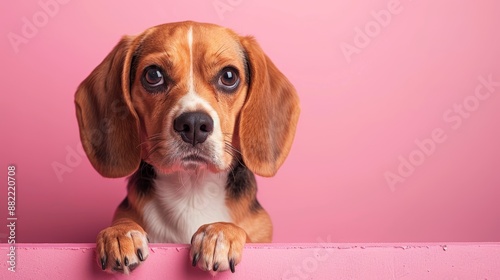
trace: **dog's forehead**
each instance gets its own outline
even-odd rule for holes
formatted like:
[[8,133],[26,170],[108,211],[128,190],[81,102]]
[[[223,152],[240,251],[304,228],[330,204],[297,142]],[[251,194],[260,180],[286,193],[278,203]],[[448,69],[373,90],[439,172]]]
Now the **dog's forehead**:
[[[233,55],[240,53],[242,48],[239,42],[239,36],[234,32],[227,28],[213,24],[192,22],[188,22],[171,23],[155,26],[145,31],[142,35],[141,46],[144,51],[149,52],[171,52],[178,53],[186,51],[191,47],[198,52],[213,53],[223,50],[229,52]],[[189,46],[190,43],[189,36],[191,36],[192,46]]]

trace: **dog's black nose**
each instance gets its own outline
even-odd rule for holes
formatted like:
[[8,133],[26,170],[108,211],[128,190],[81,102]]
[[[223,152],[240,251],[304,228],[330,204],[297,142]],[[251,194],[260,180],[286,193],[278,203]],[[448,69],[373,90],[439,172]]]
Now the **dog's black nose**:
[[180,115],[174,121],[174,130],[179,133],[184,142],[192,144],[194,146],[197,144],[204,142],[213,130],[213,120],[208,114],[201,112],[188,112]]

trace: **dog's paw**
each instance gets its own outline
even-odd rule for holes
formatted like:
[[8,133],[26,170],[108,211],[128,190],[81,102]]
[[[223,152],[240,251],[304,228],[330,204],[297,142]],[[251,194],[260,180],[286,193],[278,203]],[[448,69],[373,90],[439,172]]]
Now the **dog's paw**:
[[132,222],[115,225],[102,230],[98,235],[96,244],[97,262],[102,269],[111,272],[120,272],[127,274],[134,269],[147,258],[149,254],[147,234],[145,232],[140,226]]
[[224,271],[230,269],[234,274],[236,265],[241,261],[242,253],[247,237],[246,232],[241,228],[231,223],[224,223],[220,222],[201,226],[193,236],[191,242],[190,259],[193,266],[197,266],[203,270],[208,271]]

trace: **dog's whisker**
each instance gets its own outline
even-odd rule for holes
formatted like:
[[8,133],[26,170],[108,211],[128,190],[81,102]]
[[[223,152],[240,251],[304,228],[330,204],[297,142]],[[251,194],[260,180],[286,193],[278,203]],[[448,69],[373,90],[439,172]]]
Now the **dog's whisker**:
[[144,145],[145,145],[152,143],[156,143],[152,145],[154,145],[158,142],[164,141],[164,139],[161,133],[157,133],[149,137],[144,141],[140,143],[139,144],[137,147],[138,148]]
[[228,153],[233,158],[233,162],[231,163],[230,164],[229,169],[232,171],[234,168],[237,161],[240,165],[244,165],[242,161],[241,160],[241,154],[238,150],[231,146],[227,146],[227,144],[225,148],[224,147],[224,152]]
[[155,145],[159,142],[165,141],[162,139],[158,139],[156,140],[151,140],[142,142],[135,148],[141,148],[139,147],[149,144],[151,144]]
[[225,147],[226,148],[235,153],[235,154],[242,155],[240,151],[237,149],[230,143],[226,141],[224,141]]
[[155,153],[162,148],[164,148],[161,145],[163,141],[159,141],[151,147],[148,151],[145,157],[147,159],[149,159],[151,155]]

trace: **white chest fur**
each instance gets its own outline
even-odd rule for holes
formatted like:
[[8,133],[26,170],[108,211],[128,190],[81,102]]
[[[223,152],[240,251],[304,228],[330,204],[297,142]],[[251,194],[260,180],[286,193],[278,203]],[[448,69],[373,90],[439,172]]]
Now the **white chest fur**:
[[155,194],[154,199],[146,204],[143,212],[145,229],[149,236],[151,242],[184,243],[190,243],[191,237],[201,225],[216,222],[231,222],[230,215],[225,202],[226,195],[225,190],[227,179],[227,173],[213,173],[205,171],[179,172],[168,174],[164,174],[158,173],[155,183]]

